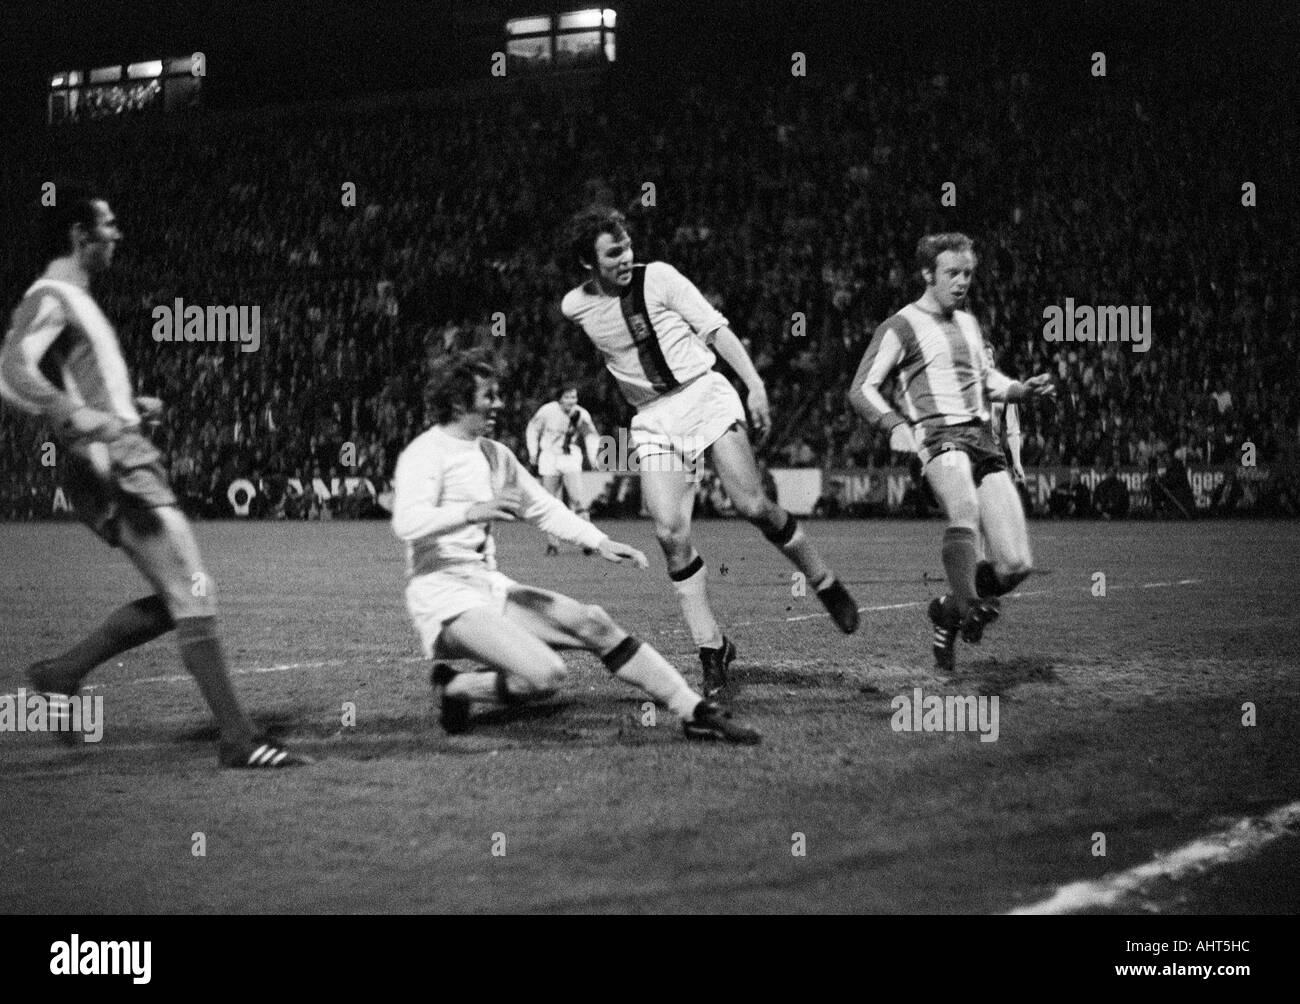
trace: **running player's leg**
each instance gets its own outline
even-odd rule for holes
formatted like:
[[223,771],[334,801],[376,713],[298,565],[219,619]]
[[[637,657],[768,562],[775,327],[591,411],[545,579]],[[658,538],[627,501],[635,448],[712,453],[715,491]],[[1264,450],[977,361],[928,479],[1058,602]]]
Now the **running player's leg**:
[[1011,591],[1032,572],[1033,565],[1024,511],[1014,481],[1006,471],[996,471],[984,477],[977,489],[981,525],[988,548],[988,560],[979,562],[976,573],[976,584],[979,596],[1000,596]]
[[[174,626],[165,602],[156,594],[136,600],[117,609],[93,632],[59,656],[36,663],[27,670],[28,679],[36,689],[53,694],[73,695],[87,675],[96,667],[112,657],[164,634]],[[119,503],[109,485],[76,453],[70,450],[65,465],[64,484],[79,516],[111,546],[117,546]]]
[[582,603],[565,595],[534,587],[518,585],[509,590],[506,613],[510,619],[553,648],[584,649],[596,653],[615,677],[641,689],[683,718],[690,718],[703,698],[692,690],[678,671],[651,646],[640,641],[618,625],[601,606]]
[[942,560],[952,592],[952,601],[957,611],[964,615],[977,598],[975,575],[977,560],[977,536],[980,523],[980,502],[973,479],[970,458],[960,449],[949,449],[930,459],[925,468],[925,476],[944,510],[948,524],[943,537]]
[[[540,478],[543,488],[558,499],[562,498],[560,494],[563,480],[561,474],[554,472],[542,473]],[[552,534],[547,534],[547,554],[558,553],[559,538]],[[538,464],[545,464],[547,460],[541,459]]]
[[642,498],[654,524],[654,531],[665,557],[668,573],[678,597],[684,619],[697,648],[714,650],[723,647],[723,634],[713,614],[707,592],[707,569],[691,538],[691,521],[695,500],[694,485],[683,471],[659,469],[676,465],[655,463],[641,460]]
[[561,476],[563,486],[570,510],[582,518],[589,520],[589,509],[584,500],[581,475],[579,470],[567,470]]
[[710,458],[721,482],[737,513],[752,523],[802,572],[829,610],[841,630],[850,633],[858,627],[858,611],[855,603],[806,536],[795,518],[764,494],[761,478],[747,434],[741,424],[735,423],[710,447]]
[[186,517],[175,507],[124,510],[120,522],[121,546],[166,605],[176,625],[183,664],[195,679],[219,725],[223,747],[241,748],[252,741],[257,731],[235,694],[216,632],[215,585],[203,566],[198,546]]
[[160,596],[154,594],[123,605],[113,612],[99,627],[59,656],[42,661],[29,669],[29,678],[36,687],[43,691],[66,694],[74,694],[92,670],[117,655],[154,639],[171,630],[174,623],[165,603]]

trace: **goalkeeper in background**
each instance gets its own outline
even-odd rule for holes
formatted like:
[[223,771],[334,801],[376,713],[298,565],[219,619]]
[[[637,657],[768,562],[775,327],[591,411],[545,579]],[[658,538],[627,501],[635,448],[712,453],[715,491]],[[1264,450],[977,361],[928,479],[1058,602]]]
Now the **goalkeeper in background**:
[[[577,387],[564,386],[558,400],[547,402],[534,414],[526,429],[526,444],[530,465],[537,473],[544,488],[558,499],[566,495],[569,508],[583,519],[589,519],[589,511],[582,492],[581,476],[584,447],[588,458],[594,458],[598,447],[598,432],[588,411],[579,405]],[[559,540],[554,534],[547,534],[546,555],[557,555]],[[592,555],[591,549],[583,549],[585,554]]]

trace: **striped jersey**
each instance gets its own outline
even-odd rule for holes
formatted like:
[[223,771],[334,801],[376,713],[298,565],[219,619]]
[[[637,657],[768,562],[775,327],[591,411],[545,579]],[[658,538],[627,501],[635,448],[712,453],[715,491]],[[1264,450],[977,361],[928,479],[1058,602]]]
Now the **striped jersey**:
[[134,403],[129,374],[113,327],[88,292],[75,284],[50,278],[37,279],[13,312],[11,324],[0,350],[0,399],[23,411],[51,419],[59,426],[82,405],[112,414],[130,426],[140,423],[140,417]]
[[570,414],[566,414],[558,401],[550,401],[539,408],[528,424],[525,437],[529,456],[535,458],[542,453],[558,456],[568,455],[581,458],[581,450],[585,446],[588,455],[594,462],[597,444],[598,434],[588,410],[577,404]]
[[[878,326],[854,377],[849,396],[868,420],[888,430],[903,421],[933,427],[990,421],[986,388],[1004,390],[1012,382],[986,363],[982,335],[977,321],[970,312],[956,310],[950,318],[934,314],[913,302]],[[882,385],[896,374],[898,411],[889,406],[879,391]]]
[[487,501],[512,488],[523,493],[522,519],[568,542],[595,549],[608,537],[591,523],[578,517],[540,486],[505,445],[489,439],[463,440],[434,427],[419,435],[400,454],[395,470],[392,526],[395,535],[406,543],[407,576],[423,575],[456,564],[479,563],[496,570],[495,547],[490,523],[468,522],[468,510],[477,503]]
[[620,296],[605,294],[595,279],[566,293],[560,307],[566,318],[579,324],[604,358],[605,364],[630,405],[639,408],[709,371],[717,360],[710,346],[718,330],[729,325],[728,319],[710,304],[696,287],[672,265],[659,261],[634,266],[632,280]]

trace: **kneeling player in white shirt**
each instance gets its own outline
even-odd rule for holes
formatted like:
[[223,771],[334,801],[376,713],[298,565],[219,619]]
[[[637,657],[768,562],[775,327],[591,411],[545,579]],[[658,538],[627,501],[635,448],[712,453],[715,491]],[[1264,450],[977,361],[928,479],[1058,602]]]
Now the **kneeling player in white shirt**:
[[[581,474],[584,445],[589,457],[595,458],[598,442],[598,434],[589,412],[578,404],[578,389],[574,386],[565,386],[558,399],[542,405],[533,416],[526,429],[526,442],[530,464],[537,472],[545,489],[559,499],[563,488],[569,508],[582,518],[588,518],[588,509],[582,495]],[[558,554],[558,539],[548,534],[547,555]],[[589,549],[583,549],[586,554],[594,553]]]
[[469,354],[444,370],[428,396],[435,425],[415,439],[401,454],[396,467],[393,530],[407,544],[407,607],[429,659],[471,659],[489,668],[458,673],[444,663],[435,663],[431,680],[441,694],[442,726],[451,734],[467,731],[471,701],[512,705],[551,696],[566,679],[568,670],[555,649],[585,649],[598,655],[614,676],[638,687],[681,717],[687,738],[757,743],[761,736],[716,703],[702,698],[655,649],[626,632],[599,606],[585,604],[561,594],[515,582],[496,569],[492,522],[522,519],[571,543],[591,548],[613,563],[628,559],[642,569],[649,565],[644,553],[615,541],[565,508],[527,472],[507,447],[490,439],[502,402],[494,369],[481,358]]

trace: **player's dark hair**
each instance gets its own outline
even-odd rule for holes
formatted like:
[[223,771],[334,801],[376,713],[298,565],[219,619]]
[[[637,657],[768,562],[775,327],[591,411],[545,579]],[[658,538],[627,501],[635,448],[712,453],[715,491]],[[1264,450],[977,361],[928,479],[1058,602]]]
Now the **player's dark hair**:
[[915,266],[919,272],[934,271],[939,254],[946,252],[973,252],[974,248],[972,239],[963,233],[952,232],[948,233],[930,234],[922,237],[918,243],[915,256]]
[[449,364],[431,381],[426,393],[426,414],[433,424],[445,424],[455,420],[460,415],[472,410],[477,389],[477,378],[488,380],[497,379],[498,374],[489,357],[481,351],[471,351],[453,357]]
[[567,393],[571,391],[578,395],[580,389],[576,383],[562,383],[559,387],[557,398],[564,396]]
[[618,240],[627,229],[627,221],[623,213],[609,206],[595,205],[581,210],[571,218],[566,229],[566,243],[571,259],[585,266],[593,266],[595,259],[594,245],[600,234],[607,234]]
[[89,232],[94,230],[96,222],[95,202],[104,200],[89,188],[74,184],[56,184],[54,191],[55,204],[51,206],[39,205],[37,233],[38,250],[42,266],[53,259],[70,254],[73,250],[71,228],[79,223]]

